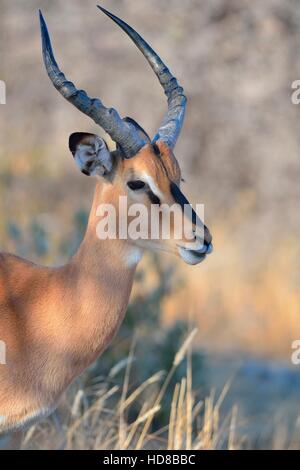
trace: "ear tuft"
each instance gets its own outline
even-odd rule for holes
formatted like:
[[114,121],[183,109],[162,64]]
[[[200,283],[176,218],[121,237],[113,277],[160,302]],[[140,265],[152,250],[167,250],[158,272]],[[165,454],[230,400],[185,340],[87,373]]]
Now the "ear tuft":
[[111,154],[108,149],[106,142],[101,138],[94,134],[84,133],[81,132],[72,134],[69,139],[69,148],[74,157],[75,161],[81,172],[89,176],[105,176],[111,172],[113,164]]

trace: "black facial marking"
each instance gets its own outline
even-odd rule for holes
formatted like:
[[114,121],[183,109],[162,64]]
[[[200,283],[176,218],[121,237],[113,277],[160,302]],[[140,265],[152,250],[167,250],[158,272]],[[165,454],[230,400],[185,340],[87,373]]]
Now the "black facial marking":
[[153,150],[155,154],[155,155],[159,157],[160,155],[160,150],[157,144],[155,143],[153,143],[152,146]]
[[[170,190],[172,195],[177,203],[184,209],[185,204],[186,205],[190,205],[188,206],[192,207],[189,202],[181,191],[180,189],[175,183],[171,182],[170,186]],[[192,223],[196,225],[197,223],[197,219],[199,222],[199,219],[197,215],[194,210],[193,208],[192,210]]]
[[161,202],[158,196],[156,196],[150,189],[149,191],[148,189],[147,194],[152,204],[155,204],[160,205]]

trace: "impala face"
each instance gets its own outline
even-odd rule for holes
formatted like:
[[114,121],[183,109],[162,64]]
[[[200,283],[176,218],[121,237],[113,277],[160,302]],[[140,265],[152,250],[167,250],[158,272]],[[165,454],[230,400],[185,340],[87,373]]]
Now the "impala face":
[[[182,89],[161,59],[136,31],[120,19],[100,7],[99,8],[127,33],[143,54],[158,78],[168,98],[168,110],[161,126],[153,139],[131,118],[121,118],[115,110],[106,108],[99,99],[90,99],[85,92],[77,89],[73,83],[66,79],[56,63],[45,21],[40,13],[44,63],[49,76],[55,87],[63,96],[80,110],[89,116],[109,134],[117,147],[116,151],[110,152],[104,140],[96,135],[85,133],[75,133],[70,136],[69,147],[81,172],[86,175],[99,177],[103,180],[102,203],[110,203],[117,209],[120,198],[126,196],[129,208],[138,203],[147,209],[148,225],[147,224],[148,237],[144,238],[129,237],[130,243],[142,248],[168,251],[178,254],[187,264],[199,264],[212,250],[212,238],[208,229],[193,210],[180,188],[181,178],[181,171],[173,152],[178,137],[183,124],[186,104],[186,98]],[[160,208],[159,218],[163,219],[166,214],[175,204],[181,213],[182,237],[176,236],[175,218],[169,218],[169,237],[160,236],[156,238],[151,236],[154,223],[151,210],[155,206]],[[127,214],[127,225],[133,216]],[[187,231],[186,224],[190,227]]]
[[[197,216],[188,201],[180,190],[180,186],[182,179],[179,165],[171,149],[163,141],[158,141],[154,146],[150,144],[143,148],[135,158],[124,163],[121,177],[123,185],[126,189],[127,195],[131,203],[139,202],[146,206],[149,216],[149,236],[147,240],[138,240],[136,243],[145,248],[175,252],[186,262],[190,264],[196,264],[203,260],[206,254],[212,252],[212,238],[208,230]],[[165,239],[163,239],[161,231],[159,240],[155,240],[151,237],[152,225],[157,222],[155,218],[151,217],[151,208],[153,204],[162,209],[159,222],[169,224]],[[176,207],[178,215],[177,223],[180,227],[175,227],[176,221],[175,216],[170,218],[170,209]],[[178,230],[182,235],[180,239],[176,237]]]
[[[171,149],[162,141],[157,141],[156,145],[150,142],[143,147],[136,156],[130,159],[123,159],[119,152],[110,152],[104,140],[97,136],[83,133],[76,133],[71,135],[69,145],[70,149],[81,172],[87,175],[97,176],[103,179],[102,199],[98,207],[99,212],[105,213],[108,203],[114,210],[110,216],[114,219],[108,222],[114,227],[118,227],[121,223],[126,229],[127,237],[132,244],[144,249],[161,250],[175,253],[189,264],[199,264],[212,249],[212,238],[207,228],[199,218],[180,189],[181,173],[179,165]],[[134,219],[131,209],[135,208],[142,214],[142,222],[146,228],[146,232],[143,237],[131,236],[128,228]],[[126,213],[119,210],[122,198],[122,202],[126,197]],[[158,236],[153,236],[154,229],[153,225],[159,225]],[[154,207],[160,212],[153,212]],[[172,211],[175,207],[177,216]],[[178,238],[178,231],[183,236]],[[167,229],[162,233],[163,226]],[[115,237],[115,231],[111,236]]]

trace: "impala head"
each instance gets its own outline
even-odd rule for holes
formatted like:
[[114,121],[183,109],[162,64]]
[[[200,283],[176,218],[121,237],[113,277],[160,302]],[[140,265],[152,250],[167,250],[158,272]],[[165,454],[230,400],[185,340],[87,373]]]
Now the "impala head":
[[[203,260],[212,250],[212,238],[209,231],[193,210],[180,190],[181,174],[180,167],[174,155],[173,150],[182,127],[185,113],[186,99],[183,90],[161,59],[142,37],[127,24],[101,7],[98,7],[127,33],[145,57],[156,75],[164,90],[168,100],[168,110],[160,128],[153,139],[131,118],[121,118],[115,109],[105,107],[99,99],[92,99],[82,90],[78,90],[72,82],[68,81],[59,68],[54,57],[49,36],[44,18],[40,15],[44,62],[48,74],[56,89],[70,102],[81,111],[90,117],[107,132],[116,144],[116,151],[110,151],[102,138],[93,134],[83,133],[75,133],[70,136],[69,146],[78,167],[86,175],[99,177],[104,181],[102,195],[104,203],[110,203],[117,207],[121,196],[127,196],[128,207],[138,203],[143,204],[150,215],[153,205],[159,206],[163,217],[163,211],[176,204],[182,212],[182,223],[190,218],[189,233],[182,229],[182,238],[175,237],[174,228],[174,219],[170,218],[170,239],[159,238],[131,239],[130,242],[140,247],[175,252],[188,264],[196,264]],[[150,216],[148,228],[150,235],[152,222]],[[183,208],[188,206],[192,209],[186,213]]]

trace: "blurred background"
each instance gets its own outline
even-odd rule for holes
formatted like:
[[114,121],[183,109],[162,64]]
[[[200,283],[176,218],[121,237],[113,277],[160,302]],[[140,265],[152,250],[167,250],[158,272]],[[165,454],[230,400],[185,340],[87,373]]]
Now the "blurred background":
[[[67,440],[69,447],[93,447],[99,432],[94,419],[93,425],[79,420],[93,405],[95,381],[104,390],[122,383],[130,365],[131,373],[127,387],[135,387],[159,371],[172,367],[173,358],[191,328],[198,327],[190,360],[193,366],[193,399],[199,398],[199,423],[192,431],[193,437],[205,425],[209,406],[213,409],[214,399],[221,398],[220,417],[224,416],[223,439],[204,439],[201,447],[300,448],[300,366],[291,364],[292,342],[300,337],[300,244],[299,178],[300,174],[300,108],[291,102],[291,83],[300,77],[300,4],[295,0],[167,0],[103,0],[101,4],[135,27],[164,59],[184,87],[188,98],[187,116],[176,151],[186,181],[182,189],[193,203],[205,203],[205,220],[214,237],[214,253],[198,267],[186,266],[175,258],[148,254],[140,265],[126,321],[111,347],[83,378],[76,383],[58,412],[43,424],[31,429],[25,444],[29,448],[53,448],[66,446],[66,430],[73,429]],[[37,9],[42,8],[49,27],[57,60],[66,75],[92,96],[99,96],[107,106],[116,107],[121,115],[133,117],[153,136],[167,107],[163,91],[143,57],[121,30],[95,8],[95,1],[0,0],[0,79],[7,83],[7,104],[0,107],[0,230],[1,250],[14,252],[39,263],[51,265],[64,263],[80,243],[92,198],[94,182],[77,171],[68,150],[68,137],[74,131],[102,132],[92,121],[63,100],[50,83],[42,63]],[[154,417],[148,429],[153,433],[167,426],[174,389],[171,383],[160,410]],[[184,361],[173,375],[171,382],[183,384]],[[135,403],[125,422],[136,422],[139,404]],[[160,435],[152,446],[164,445],[163,430]],[[234,445],[230,436],[233,421],[236,437]],[[110,408],[115,410],[117,401],[109,397]],[[109,446],[98,438],[97,447]],[[99,412],[103,424],[108,418]],[[122,365],[109,376],[116,364]],[[139,399],[145,401],[148,395],[142,394]]]

